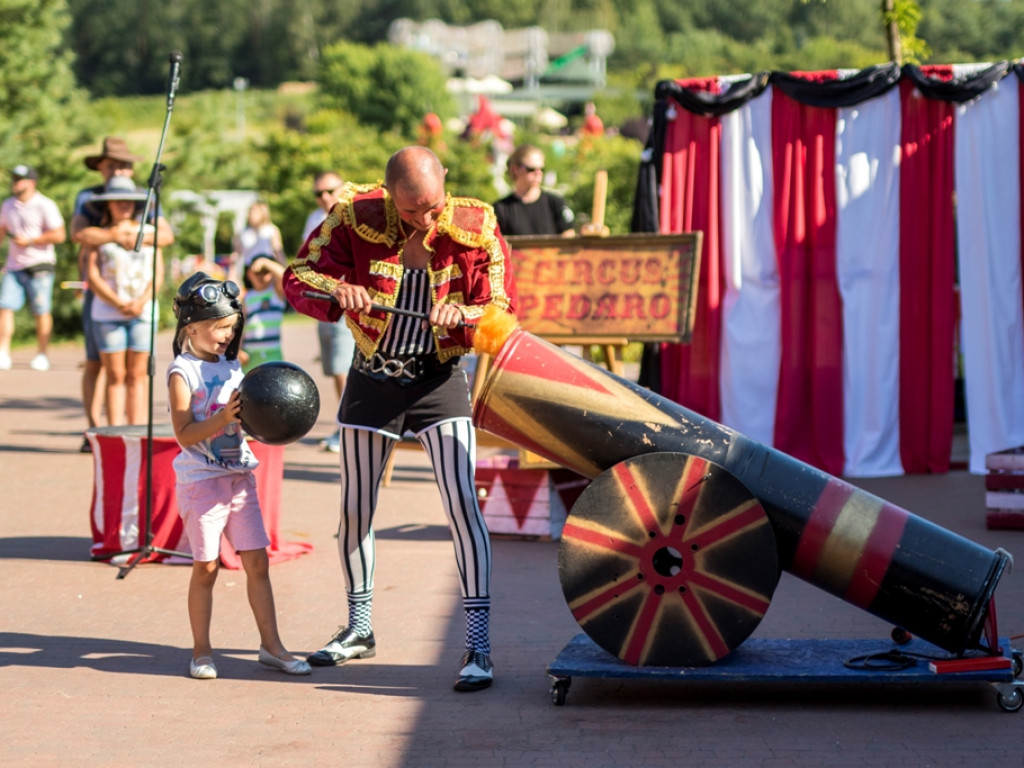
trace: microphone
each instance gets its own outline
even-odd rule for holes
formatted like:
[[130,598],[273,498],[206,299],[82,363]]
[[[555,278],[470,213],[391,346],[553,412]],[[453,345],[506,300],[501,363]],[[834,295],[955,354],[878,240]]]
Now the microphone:
[[168,83],[168,106],[172,105],[179,85],[180,75],[180,68],[182,60],[182,54],[178,51],[174,51],[169,55],[170,67]]

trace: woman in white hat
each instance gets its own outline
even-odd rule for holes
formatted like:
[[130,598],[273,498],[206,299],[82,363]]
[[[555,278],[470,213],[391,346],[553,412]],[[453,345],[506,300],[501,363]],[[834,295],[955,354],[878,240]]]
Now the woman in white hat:
[[[145,423],[147,412],[147,365],[151,339],[151,323],[156,308],[152,307],[154,246],[145,246],[138,252],[125,242],[113,241],[89,248],[85,256],[87,280],[93,293],[92,316],[100,349],[101,362],[106,378],[105,402],[108,422],[111,426]],[[133,229],[137,203],[146,199],[146,192],[137,188],[131,179],[123,176],[112,176],[103,192],[93,197],[89,204],[105,207],[100,226],[118,229]],[[163,273],[162,252],[157,247],[155,279],[159,290]]]

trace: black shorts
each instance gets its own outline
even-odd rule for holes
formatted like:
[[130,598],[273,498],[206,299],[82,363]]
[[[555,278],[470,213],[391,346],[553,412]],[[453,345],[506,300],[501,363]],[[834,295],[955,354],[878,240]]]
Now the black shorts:
[[456,365],[442,369],[438,374],[413,383],[400,384],[394,381],[372,378],[353,367],[348,376],[339,408],[338,420],[343,427],[363,428],[381,433],[398,440],[407,432],[416,435],[437,423],[456,418],[471,418],[472,410],[468,380],[465,371]]

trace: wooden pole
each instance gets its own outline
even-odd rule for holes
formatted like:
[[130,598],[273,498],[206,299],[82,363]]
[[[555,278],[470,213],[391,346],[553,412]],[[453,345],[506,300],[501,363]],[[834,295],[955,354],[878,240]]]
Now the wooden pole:
[[591,221],[580,228],[581,234],[595,236],[610,236],[610,229],[604,225],[608,178],[607,171],[603,169],[596,172],[595,179]]

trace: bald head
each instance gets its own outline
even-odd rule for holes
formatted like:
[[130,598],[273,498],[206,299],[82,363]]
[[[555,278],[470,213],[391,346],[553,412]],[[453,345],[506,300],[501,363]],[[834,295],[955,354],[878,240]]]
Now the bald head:
[[389,159],[385,171],[385,185],[401,220],[416,230],[425,232],[429,230],[444,210],[446,198],[444,186],[445,170],[436,155],[430,150],[421,146],[410,146],[398,151]]
[[385,171],[385,186],[393,193],[398,190],[417,195],[426,188],[439,183],[443,185],[445,171],[438,157],[428,148],[421,146],[408,146],[395,153],[388,161]]

